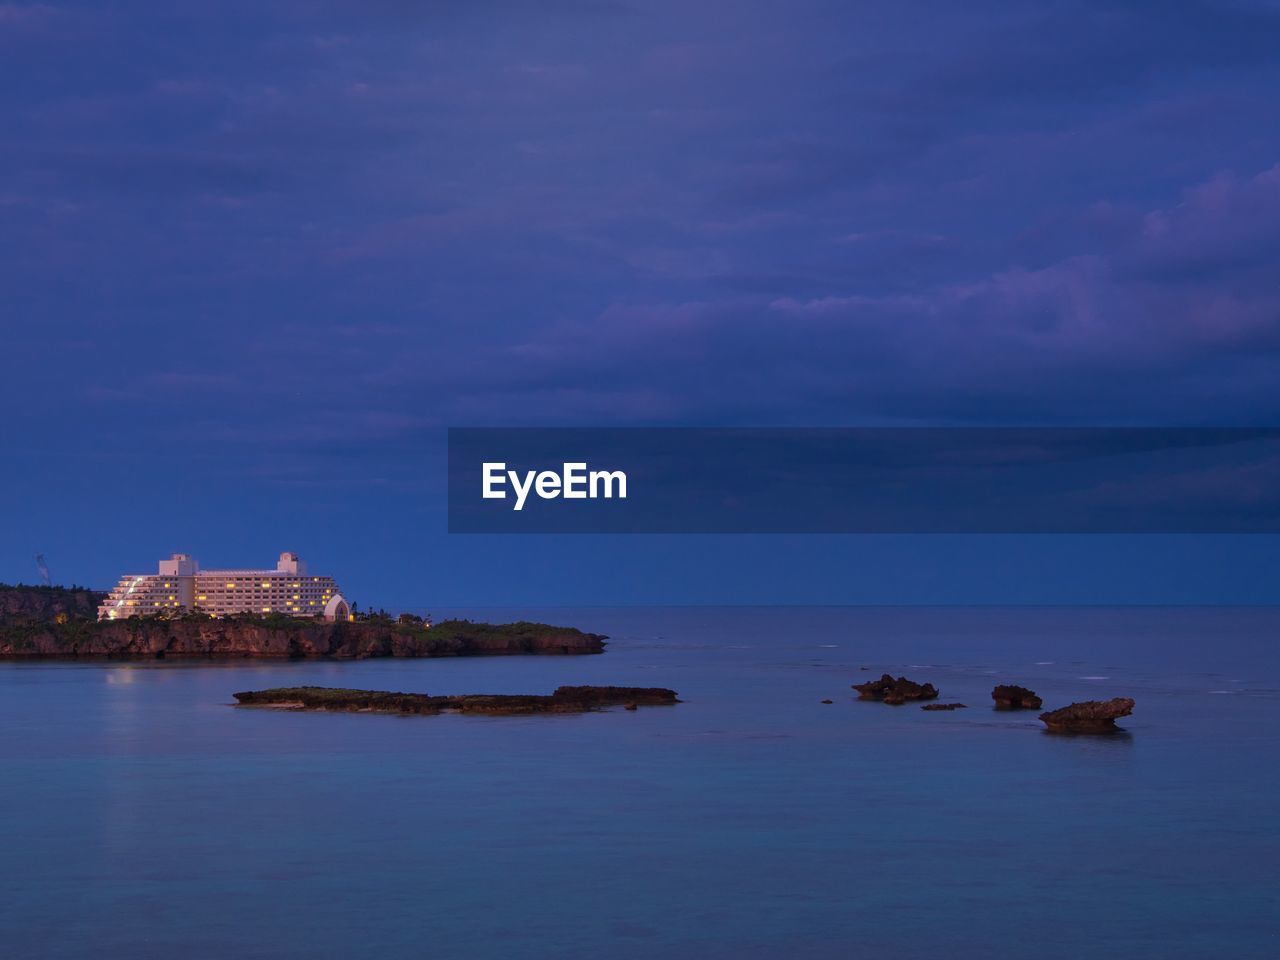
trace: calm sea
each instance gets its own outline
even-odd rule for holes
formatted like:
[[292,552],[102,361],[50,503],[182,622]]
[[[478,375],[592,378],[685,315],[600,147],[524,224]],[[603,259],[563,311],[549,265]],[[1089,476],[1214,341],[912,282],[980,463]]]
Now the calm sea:
[[[1276,957],[1280,939],[1280,610],[1165,609],[637,608],[629,609],[432,611],[481,618],[555,620],[613,636],[605,656],[260,664],[0,664],[0,955],[47,958],[617,958],[1080,957],[1095,949],[1125,957]],[[586,715],[506,718],[300,714],[230,707],[233,691],[305,683],[442,693],[549,692],[560,684],[670,685],[684,704]],[[1123,694],[1138,700],[1124,734],[1103,738],[1048,736],[1033,714],[993,713],[988,690],[1002,680],[1033,686],[1050,706]],[[849,686],[884,670],[931,682],[970,708],[944,714],[856,701]]]

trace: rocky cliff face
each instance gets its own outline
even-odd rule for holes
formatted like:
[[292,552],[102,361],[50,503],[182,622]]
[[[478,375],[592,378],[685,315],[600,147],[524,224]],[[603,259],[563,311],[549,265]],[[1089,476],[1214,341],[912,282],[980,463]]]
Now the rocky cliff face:
[[31,597],[43,588],[7,588],[0,591],[0,610],[11,611],[0,615],[0,657],[12,659],[68,658],[164,659],[169,658],[314,658],[427,657],[524,654],[590,654],[603,652],[605,637],[571,628],[532,623],[496,625],[447,620],[435,626],[364,621],[334,623],[285,619],[132,619],[98,623],[94,618],[99,595],[83,590],[85,600]]
[[106,594],[84,588],[67,587],[20,586],[14,587],[0,585],[0,620],[13,617],[22,617],[40,620],[53,620],[60,614],[71,617],[96,618],[98,605],[105,599]]
[[74,622],[64,625],[46,623],[0,626],[0,658],[317,658],[360,659],[374,657],[425,657],[527,654],[586,654],[603,652],[605,637],[568,628],[532,624],[520,632],[483,624],[472,624],[469,629],[440,632],[423,628],[411,629],[367,623],[293,623],[283,625],[227,620],[186,620],[164,621],[135,620],[104,623]]

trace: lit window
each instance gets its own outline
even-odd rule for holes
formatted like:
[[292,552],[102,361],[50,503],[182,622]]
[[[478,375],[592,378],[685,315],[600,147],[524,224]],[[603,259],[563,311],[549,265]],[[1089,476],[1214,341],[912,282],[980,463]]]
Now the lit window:
[[207,595],[199,595],[197,599],[202,601],[207,600]]
[[228,582],[226,585],[227,589],[235,589],[236,585],[234,582]]
[[262,609],[263,612],[269,612],[271,611],[271,607],[269,606],[264,606]]
[[267,581],[263,581],[261,585],[264,588],[270,588],[271,584]]

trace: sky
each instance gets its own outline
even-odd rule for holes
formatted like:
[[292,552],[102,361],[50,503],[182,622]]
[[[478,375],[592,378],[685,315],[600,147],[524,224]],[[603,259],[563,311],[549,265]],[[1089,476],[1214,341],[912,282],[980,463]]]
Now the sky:
[[56,579],[104,586],[179,549],[212,566],[267,564],[283,549],[299,550],[367,605],[762,602],[1280,602],[1276,537],[449,537],[444,528],[444,439],[447,426],[1277,425],[1280,421],[1280,2],[969,2],[489,0],[287,0],[201,4],[0,3],[0,322],[4,373],[0,380],[0,581],[35,580],[34,553],[44,552]]

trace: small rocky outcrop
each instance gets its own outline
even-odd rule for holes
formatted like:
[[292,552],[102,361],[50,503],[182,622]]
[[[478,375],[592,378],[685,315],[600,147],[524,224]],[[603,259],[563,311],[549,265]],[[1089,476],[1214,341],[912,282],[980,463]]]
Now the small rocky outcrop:
[[579,713],[620,705],[631,711],[641,706],[674,704],[679,702],[675,691],[664,688],[593,686],[562,686],[550,695],[472,695],[432,696],[425,694],[318,687],[275,688],[259,691],[247,691],[233,694],[238,705],[271,707],[295,710],[306,710],[431,715],[447,712],[470,714],[509,715],[540,713]]
[[967,708],[967,705],[960,703],[929,703],[921,706],[921,709],[927,711],[950,711]]
[[894,678],[886,672],[881,678],[860,684],[855,684],[851,687],[858,691],[860,699],[875,700],[894,705],[905,703],[909,700],[935,700],[939,694],[936,688],[930,683],[919,684],[904,677]]
[[1108,733],[1118,730],[1115,722],[1117,718],[1130,715],[1136,703],[1132,698],[1114,698],[1107,701],[1085,701],[1040,714],[1040,718],[1050,732],[1071,733]]
[[992,691],[991,696],[997,710],[1041,709],[1043,700],[1033,691],[1025,687],[1014,685],[997,685]]

